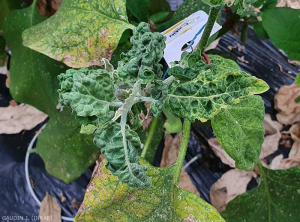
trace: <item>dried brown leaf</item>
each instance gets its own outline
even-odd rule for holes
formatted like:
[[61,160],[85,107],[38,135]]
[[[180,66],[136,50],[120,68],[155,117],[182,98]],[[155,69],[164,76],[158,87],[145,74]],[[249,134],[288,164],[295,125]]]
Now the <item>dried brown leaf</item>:
[[262,159],[266,157],[275,152],[278,148],[278,144],[281,138],[281,134],[280,132],[282,129],[282,125],[276,121],[273,121],[270,116],[271,115],[265,115],[264,119],[263,124],[265,130],[265,134],[264,141],[262,145],[262,151],[261,149],[260,159]]
[[244,56],[240,57],[237,57],[238,60],[244,63],[249,64],[249,61],[245,60]]
[[[167,167],[175,163],[177,159],[179,151],[181,139],[182,137],[182,133],[178,133],[174,138],[169,134],[168,133],[165,137],[165,145],[163,153],[161,162],[160,167]],[[179,183],[179,187],[183,189],[193,193],[199,196],[201,196],[200,195],[195,186],[192,182],[189,176],[185,171],[183,168],[180,175]]]
[[44,16],[49,17],[55,14],[56,12],[59,8],[62,2],[62,0],[52,0],[48,1],[44,0],[39,0],[37,4],[37,6],[39,13],[40,14]]
[[278,0],[277,7],[288,7],[296,9],[300,9],[300,1],[298,0]]
[[226,208],[227,204],[237,196],[242,194],[247,191],[246,190],[248,183],[251,181],[252,177],[256,177],[256,174],[252,171],[248,171],[236,169],[232,169],[234,170],[230,170],[224,174],[223,175],[217,182],[213,184],[210,190],[210,197],[212,205],[220,212],[223,212]]
[[48,116],[46,114],[33,107],[29,105],[26,105],[22,106],[15,106],[1,107],[0,110],[0,134],[12,134],[21,132],[23,130],[29,130],[33,128],[38,124],[45,120]]
[[165,137],[165,145],[160,166],[161,167],[166,167],[171,165],[175,163],[177,159],[179,151],[179,148],[182,136],[182,133],[178,133],[174,138],[169,134],[168,133]]
[[293,82],[293,84],[286,86],[281,87],[278,93],[275,97],[275,109],[279,112],[276,116],[278,120],[281,124],[290,125],[291,125],[296,122],[300,121],[300,103],[296,103],[295,100],[298,96],[300,96],[300,86],[296,86]]
[[216,156],[220,158],[223,163],[229,165],[231,167],[235,168],[235,162],[225,151],[221,145],[217,140],[216,138],[212,138],[208,140],[208,142],[209,144]]
[[72,201],[71,208],[77,209],[80,208],[81,202],[77,201],[79,200],[73,199]]
[[40,221],[46,221],[61,222],[61,209],[57,202],[56,198],[51,196],[47,193],[46,194],[46,195],[42,201],[40,206],[40,210],[39,215]]

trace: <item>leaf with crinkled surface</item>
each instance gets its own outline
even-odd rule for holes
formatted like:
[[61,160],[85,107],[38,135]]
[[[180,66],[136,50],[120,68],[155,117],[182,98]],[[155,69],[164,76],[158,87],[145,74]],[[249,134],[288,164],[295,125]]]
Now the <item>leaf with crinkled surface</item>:
[[148,168],[139,164],[138,149],[143,148],[139,137],[136,132],[132,130],[126,124],[125,137],[124,139],[123,137],[121,128],[121,124],[117,123],[110,123],[98,129],[95,133],[94,143],[101,149],[101,153],[105,154],[106,160],[105,166],[113,173],[111,174],[118,176],[119,180],[127,184],[132,187],[146,187],[150,186],[150,180],[145,176],[145,172]]
[[258,221],[281,222],[298,222],[300,212],[299,208],[300,188],[300,168],[297,167],[286,170],[271,170],[266,168],[260,167],[261,180],[258,187],[243,194],[237,197],[227,205],[226,211],[222,215],[227,222],[249,222]]
[[33,5],[27,8],[9,13],[0,25],[3,30],[6,41],[12,52],[10,67],[10,92],[15,100],[18,102],[29,104],[49,115],[50,118],[46,127],[38,139],[37,148],[37,152],[42,158],[48,173],[66,182],[71,182],[81,175],[96,159],[99,150],[93,143],[91,138],[85,135],[79,135],[80,126],[70,114],[70,110],[66,108],[60,112],[56,109],[58,95],[57,90],[59,87],[57,76],[60,72],[65,72],[66,66],[62,63],[56,61],[44,55],[27,48],[22,45],[22,32],[26,29],[47,19],[38,14],[37,8]]
[[[110,171],[104,167],[100,167],[88,187],[85,196],[84,201],[74,221],[81,222],[112,221],[151,221],[155,222],[160,221],[171,221],[175,222],[184,221],[219,222],[225,221],[214,208],[196,195],[183,190],[176,186],[172,186],[172,179],[174,170],[174,166],[163,168],[154,167],[147,164],[148,168],[146,175],[151,178],[152,186],[145,189],[134,189],[129,187],[125,184],[119,183],[117,176],[112,176]],[[143,161],[142,165],[147,165]]]
[[70,106],[77,115],[82,117],[89,116],[96,116],[98,117],[106,115],[109,109],[110,103],[114,98],[114,86],[112,81],[111,76],[107,71],[102,69],[94,70],[90,70],[86,68],[82,68],[78,70],[71,69],[64,73],[58,76],[58,78],[60,81],[60,88],[58,91],[60,94],[60,102],[64,105]]
[[264,118],[264,103],[260,96],[250,96],[240,100],[240,102],[220,111],[217,115],[215,115],[211,122],[214,132],[218,140],[228,155],[235,160],[236,167],[242,169],[252,169],[254,164],[258,162],[264,137],[264,128],[262,123]]
[[62,61],[69,66],[74,67],[85,67],[93,65],[103,65],[102,58],[110,59],[113,52],[116,49],[123,32],[127,29],[131,29],[134,27],[128,23],[126,12],[126,0],[103,0],[99,1],[73,0],[64,0],[59,10],[56,14],[45,21],[24,31],[23,36],[23,44],[28,47],[59,61]]
[[162,70],[162,66],[159,62],[163,56],[163,51],[165,47],[165,37],[159,33],[152,33],[150,29],[150,25],[146,23],[142,22],[133,30],[133,35],[130,40],[132,47],[130,51],[126,53],[121,53],[121,60],[118,66],[118,75],[123,82],[135,82],[138,77],[143,80],[143,84],[150,82],[154,79],[160,79],[163,73]]
[[211,63],[212,64],[208,65],[202,61],[201,55],[200,52],[196,51],[196,52],[191,54],[185,53],[182,54],[181,60],[178,65],[175,66],[169,69],[168,72],[169,75],[172,75],[183,82],[195,79],[199,74],[205,70],[212,69],[216,70],[214,71],[216,72],[229,71],[235,71],[239,73],[240,69],[237,63],[229,59],[224,59],[223,57],[216,55],[208,55],[208,57]]
[[[265,82],[244,72],[237,70],[237,67],[233,65],[231,60],[223,59],[221,60],[225,61],[223,66],[218,65],[214,66],[213,63],[209,67],[209,69],[199,70],[199,74],[194,80],[184,83],[178,84],[176,81],[171,87],[168,92],[168,96],[165,101],[166,108],[176,116],[185,118],[191,121],[198,119],[203,122],[204,122],[216,115],[220,110],[236,103],[242,98],[250,95],[257,94],[267,91],[269,88]],[[227,68],[226,61],[230,64]]]
[[245,13],[250,13],[254,10],[251,9],[251,4],[255,3],[258,0],[202,0],[203,2],[207,4],[211,7],[221,7],[226,6],[237,5],[237,14],[242,15],[240,16],[244,16],[247,14]]

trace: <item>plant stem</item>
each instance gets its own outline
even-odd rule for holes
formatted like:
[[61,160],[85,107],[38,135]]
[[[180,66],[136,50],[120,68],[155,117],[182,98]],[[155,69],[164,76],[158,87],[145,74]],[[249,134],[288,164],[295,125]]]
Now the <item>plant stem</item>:
[[149,133],[145,142],[142,153],[141,152],[141,157],[144,158],[146,157],[147,152],[149,148],[154,135],[156,130],[159,123],[158,118],[159,120],[159,117],[155,117],[155,119],[154,117],[150,126]]
[[199,49],[202,53],[205,48],[207,44],[209,38],[213,27],[219,12],[219,8],[211,8],[210,11],[207,23],[202,36],[199,44],[197,48],[197,50]]
[[191,126],[191,122],[189,120],[185,119],[184,118],[183,129],[183,133],[178,156],[175,166],[174,174],[173,179],[173,185],[177,185],[179,181],[180,174],[182,169],[187,149],[189,138]]
[[[187,148],[191,126],[191,122],[189,120],[185,119],[184,118],[183,129],[183,134],[179,152],[177,160],[175,164],[174,176],[173,177],[172,186],[177,186],[177,185],[179,181],[180,175],[183,165],[187,149]],[[219,12],[219,8],[212,8],[211,7],[209,16],[204,32],[202,36],[199,44],[197,48],[198,49],[202,52],[207,44],[210,34]]]

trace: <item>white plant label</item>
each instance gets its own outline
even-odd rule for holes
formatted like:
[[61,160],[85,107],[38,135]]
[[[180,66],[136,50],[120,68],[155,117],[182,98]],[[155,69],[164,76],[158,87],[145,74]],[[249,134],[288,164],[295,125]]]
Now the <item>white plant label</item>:
[[[194,13],[188,17],[161,33],[163,35],[166,37],[166,47],[164,51],[164,57],[169,67],[171,67],[170,63],[175,61],[179,61],[183,51],[191,52],[194,48],[195,49],[201,38],[204,30],[198,35],[194,42],[189,49],[186,49],[187,44],[190,42],[208,20],[208,16],[205,12],[200,10]],[[211,36],[221,29],[221,26],[215,22],[210,36]]]

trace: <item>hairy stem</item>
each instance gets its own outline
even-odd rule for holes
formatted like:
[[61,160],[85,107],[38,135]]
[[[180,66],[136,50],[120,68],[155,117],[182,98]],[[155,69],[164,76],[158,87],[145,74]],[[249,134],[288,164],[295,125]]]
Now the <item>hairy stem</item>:
[[179,181],[180,174],[182,169],[187,149],[189,138],[191,126],[191,122],[189,120],[185,119],[183,125],[183,133],[178,156],[176,163],[176,165],[173,178],[173,185],[177,185]]
[[159,123],[158,119],[160,118],[158,117],[155,118],[154,117],[150,126],[149,133],[145,142],[141,156],[143,158],[145,158],[150,145],[154,135],[155,135],[155,132]]
[[219,11],[219,9],[217,8],[211,8],[210,11],[207,23],[202,36],[199,45],[197,46],[197,50],[198,48],[202,53],[205,48],[207,44],[209,38],[213,27],[218,15]]

